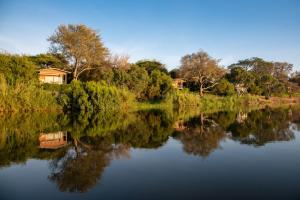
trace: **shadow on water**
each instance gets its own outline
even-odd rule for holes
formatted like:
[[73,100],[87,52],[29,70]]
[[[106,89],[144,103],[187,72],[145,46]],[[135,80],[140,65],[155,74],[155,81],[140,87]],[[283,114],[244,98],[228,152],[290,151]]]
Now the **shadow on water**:
[[209,114],[203,114],[193,111],[154,110],[123,114],[114,114],[110,116],[98,114],[71,115],[38,113],[30,114],[17,114],[9,116],[0,116],[0,167],[8,167],[13,164],[25,164],[28,159],[48,160],[50,172],[48,179],[57,185],[60,191],[75,192],[85,192],[101,181],[101,177],[106,167],[110,165],[112,160],[123,158],[130,159],[130,149],[135,148],[155,149],[163,146],[170,137],[179,140],[185,153],[207,158],[217,149],[221,148],[221,142],[228,139],[243,144],[258,147],[277,141],[289,141],[295,138],[294,131],[300,129],[300,109],[295,107],[273,109],[269,108],[247,112],[221,112]]

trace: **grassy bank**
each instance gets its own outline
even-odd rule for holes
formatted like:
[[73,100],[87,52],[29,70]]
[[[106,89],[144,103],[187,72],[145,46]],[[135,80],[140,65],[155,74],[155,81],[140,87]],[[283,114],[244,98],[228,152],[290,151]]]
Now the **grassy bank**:
[[263,96],[247,95],[239,96],[235,95],[229,96],[219,96],[207,94],[201,97],[196,93],[185,91],[176,91],[176,92],[167,97],[163,100],[157,101],[137,102],[134,107],[135,110],[160,109],[172,108],[178,110],[188,110],[195,109],[203,113],[210,113],[219,111],[223,111],[250,110],[262,108],[266,106],[275,107],[286,105],[300,104],[300,97],[295,96],[293,97],[271,97],[267,99]]

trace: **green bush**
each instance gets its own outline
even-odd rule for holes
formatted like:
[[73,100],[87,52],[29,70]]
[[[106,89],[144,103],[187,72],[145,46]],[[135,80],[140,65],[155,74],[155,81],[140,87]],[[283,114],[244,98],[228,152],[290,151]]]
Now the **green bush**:
[[104,112],[109,112],[118,111],[125,107],[129,107],[134,97],[132,94],[125,89],[119,89],[114,86],[109,86],[103,82],[95,82],[93,81],[84,83],[79,81],[73,81],[66,87],[61,89],[59,93],[58,100],[59,104],[62,105],[65,110],[69,110],[75,112],[95,112],[99,111]]
[[129,76],[129,78],[126,83],[129,90],[131,91],[136,95],[137,99],[142,99],[143,97],[143,93],[146,89],[148,85],[149,79],[148,73],[147,72],[144,68],[134,65],[132,65],[128,72]]
[[250,94],[259,95],[263,94],[262,93],[262,89],[258,86],[254,84],[253,84],[249,86],[248,91]]
[[37,78],[38,74],[36,68],[37,66],[29,60],[26,56],[22,56],[6,54],[0,54],[0,111],[20,111],[41,110],[60,109],[55,100],[55,94],[49,91],[44,90],[39,83]]
[[166,98],[165,97],[165,101],[179,108],[180,107],[198,106],[200,105],[200,101],[201,99],[199,94],[191,92],[187,90],[173,90],[173,92],[168,94]]
[[0,111],[19,111],[42,110],[55,110],[60,108],[57,103],[54,95],[49,91],[44,90],[36,84],[32,83],[17,83],[13,86],[7,84],[6,80],[3,75],[0,74]]
[[33,81],[37,82],[39,80],[37,79],[38,75],[36,69],[37,66],[26,57],[24,56],[5,54],[0,54],[0,72],[5,78],[8,85],[14,85],[21,82],[24,83],[33,82]]
[[231,83],[226,79],[221,79],[218,84],[214,87],[213,92],[218,95],[224,96],[228,96],[232,95],[236,93],[235,90],[234,85]]
[[153,70],[151,74],[150,73],[150,77],[148,85],[144,93],[145,99],[151,100],[156,99],[161,99],[165,98],[169,91],[170,92],[172,89],[172,79],[166,74],[158,70]]

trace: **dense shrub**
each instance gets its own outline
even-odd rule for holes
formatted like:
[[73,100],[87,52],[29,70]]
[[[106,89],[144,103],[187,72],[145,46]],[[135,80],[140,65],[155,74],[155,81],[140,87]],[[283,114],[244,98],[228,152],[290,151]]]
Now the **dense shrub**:
[[262,93],[262,88],[261,88],[258,86],[254,84],[250,85],[248,88],[248,92],[251,94],[257,95],[261,95]]
[[194,106],[198,106],[200,105],[200,101],[201,99],[199,94],[197,93],[190,92],[187,90],[173,90],[173,91],[169,93],[165,99],[166,102],[175,106],[176,107],[183,107]]
[[28,59],[27,57],[23,56],[14,55],[6,54],[0,54],[0,72],[4,77],[6,80],[7,84],[13,86],[17,83],[26,83],[39,80],[37,78],[37,72],[35,64]]
[[161,99],[165,98],[169,91],[170,92],[172,89],[172,79],[166,74],[158,70],[154,70],[150,75],[150,79],[147,87],[144,93],[144,98],[147,99]]
[[145,91],[148,85],[149,79],[150,79],[146,70],[143,68],[136,65],[132,65],[128,72],[130,78],[127,82],[127,86],[130,91],[131,91],[136,95],[137,99],[142,99],[144,95],[144,91]]
[[3,75],[0,74],[0,111],[19,111],[42,110],[47,110],[60,109],[56,102],[55,98],[51,92],[44,90],[40,87],[34,83],[17,83],[13,86],[7,84],[6,80]]
[[51,92],[43,90],[38,81],[37,76],[37,72],[36,67],[26,56],[22,56],[6,54],[0,54],[0,111],[18,111],[41,110],[58,109],[58,105],[56,104],[55,97]]
[[84,83],[79,81],[72,81],[72,83],[65,87],[61,89],[59,94],[58,99],[59,104],[63,106],[64,109],[69,110],[76,112],[80,111],[81,112],[95,112],[99,111],[104,112],[109,112],[118,111],[125,107],[129,107],[133,98],[133,95],[125,89],[119,89],[114,86],[109,86],[103,82],[95,82],[93,81]]
[[213,112],[223,110],[236,110],[253,106],[258,106],[260,102],[258,97],[249,95],[245,95],[241,97],[239,97],[235,95],[222,97],[214,95],[204,95],[201,99],[199,108],[200,106],[201,111],[205,112],[210,111],[208,112]]
[[218,84],[214,87],[213,92],[218,95],[225,96],[229,96],[235,94],[235,89],[233,84],[231,83],[226,79],[221,79]]
[[85,81],[89,81],[93,80],[98,81],[103,81],[110,85],[115,86],[122,89],[127,89],[134,94],[137,100],[159,100],[163,99],[168,92],[172,87],[172,80],[170,76],[166,73],[165,68],[160,68],[160,67],[147,62],[143,63],[135,64],[130,65],[130,68],[126,69],[120,68],[106,68],[104,67],[95,71],[94,70],[95,74],[93,76],[89,75],[87,77],[83,76]]

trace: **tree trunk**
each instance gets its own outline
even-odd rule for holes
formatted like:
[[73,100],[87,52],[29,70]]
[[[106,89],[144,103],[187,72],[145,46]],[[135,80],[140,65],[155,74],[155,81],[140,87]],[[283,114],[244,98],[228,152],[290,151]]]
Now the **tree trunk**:
[[203,78],[201,75],[199,78],[199,94],[202,98],[204,89],[203,86]]
[[203,94],[203,86],[200,82],[199,88],[200,87],[199,93],[202,98]]
[[73,79],[73,80],[77,80],[78,76],[77,78],[78,68],[78,62],[76,58],[74,66]]
[[77,80],[77,69],[76,67],[73,73],[73,80]]

